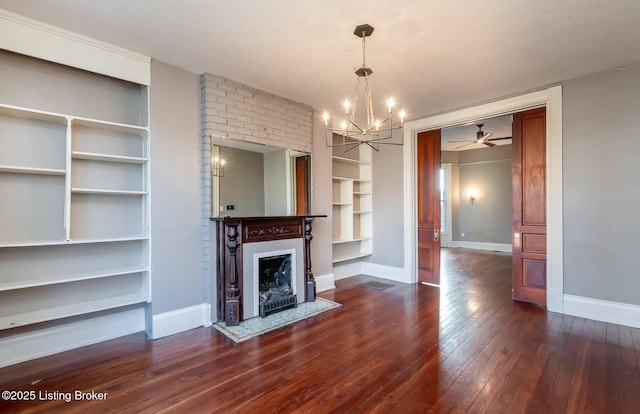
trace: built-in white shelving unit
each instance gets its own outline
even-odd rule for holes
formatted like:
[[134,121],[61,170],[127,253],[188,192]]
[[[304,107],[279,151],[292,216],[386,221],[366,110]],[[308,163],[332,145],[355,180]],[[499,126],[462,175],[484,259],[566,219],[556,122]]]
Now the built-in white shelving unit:
[[333,264],[345,261],[364,257],[372,254],[372,192],[371,149],[363,144],[358,147],[343,153],[343,147],[337,146],[333,148],[333,238]]
[[0,104],[0,237],[0,330],[149,302],[150,296],[149,251],[148,176],[149,132],[146,87],[141,87],[141,125],[132,125]]

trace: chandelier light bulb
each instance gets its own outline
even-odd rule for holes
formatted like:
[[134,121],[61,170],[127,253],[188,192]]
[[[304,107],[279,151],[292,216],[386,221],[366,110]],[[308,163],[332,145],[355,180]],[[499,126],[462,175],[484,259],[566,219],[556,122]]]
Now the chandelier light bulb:
[[226,161],[223,159],[220,160],[220,164],[223,168],[224,166]]
[[406,113],[404,109],[402,109],[399,114],[400,116],[401,123],[404,123],[404,118],[406,117]]
[[351,105],[350,101],[347,99],[345,99],[343,104],[345,111],[347,115],[349,114],[349,110]]
[[377,131],[378,130],[379,130],[381,124],[380,120],[376,119],[374,124]]
[[342,126],[340,127],[344,130],[346,130],[347,126],[347,121],[345,120],[343,120],[340,125]]
[[389,112],[391,112],[393,107],[395,104],[395,102],[393,98],[391,96],[388,100],[387,105],[388,103]]
[[325,110],[322,116],[322,117],[324,121],[326,127],[328,125],[329,115]]

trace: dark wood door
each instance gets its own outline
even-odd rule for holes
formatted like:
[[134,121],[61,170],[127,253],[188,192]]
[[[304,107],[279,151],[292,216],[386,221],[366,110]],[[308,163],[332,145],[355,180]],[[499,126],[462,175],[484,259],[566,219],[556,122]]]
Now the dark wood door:
[[300,156],[295,158],[295,172],[296,194],[296,215],[305,215],[310,214],[309,207],[309,166],[309,155],[305,156]]
[[438,189],[438,179],[440,166],[441,148],[441,137],[440,130],[434,130],[419,133],[417,139],[417,210],[418,227],[417,231],[418,247],[418,281],[426,283],[439,285],[440,281],[440,199]]
[[512,182],[513,197],[512,242],[512,296],[514,300],[546,305],[546,136],[546,111],[544,107],[515,114],[513,119],[512,132],[513,139]]

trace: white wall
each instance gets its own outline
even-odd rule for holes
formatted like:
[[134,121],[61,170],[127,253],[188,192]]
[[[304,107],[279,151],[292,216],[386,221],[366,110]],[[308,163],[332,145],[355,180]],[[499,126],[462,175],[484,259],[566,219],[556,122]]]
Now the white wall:
[[403,220],[404,204],[402,190],[402,146],[386,146],[382,145],[379,153],[373,150],[372,177],[372,205],[373,237],[373,255],[367,258],[366,261],[395,267],[402,267],[404,246],[403,233]]
[[[460,151],[458,165],[452,167],[459,172],[458,214],[452,217],[458,223],[451,226],[458,229],[457,233],[453,234],[453,241],[488,243],[497,243],[510,245],[511,241],[512,211],[512,173],[511,168],[512,148],[511,144],[489,148]],[[477,193],[474,203],[470,202],[469,193],[470,189],[474,189]]]
[[566,82],[563,89],[563,133],[564,243],[565,293],[580,296],[630,304],[640,305],[640,271],[638,267],[638,245],[637,236],[640,232],[640,111],[640,64],[632,67]]
[[200,140],[200,89],[199,76],[154,60],[151,66],[151,190],[152,253],[151,258],[152,280],[152,308],[153,315],[201,304],[203,299],[201,231]]

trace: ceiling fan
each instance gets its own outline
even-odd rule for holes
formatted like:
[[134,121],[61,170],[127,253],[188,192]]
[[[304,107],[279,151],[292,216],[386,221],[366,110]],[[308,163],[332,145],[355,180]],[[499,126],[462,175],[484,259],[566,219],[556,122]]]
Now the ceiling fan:
[[493,141],[511,139],[511,137],[496,138],[490,139],[488,138],[494,134],[490,133],[485,133],[482,129],[483,124],[477,124],[478,130],[476,133],[476,140],[472,141],[450,141],[453,143],[458,143],[462,142],[466,143],[454,149],[459,149],[472,144],[483,144],[489,147],[494,147],[497,145],[490,141]]

